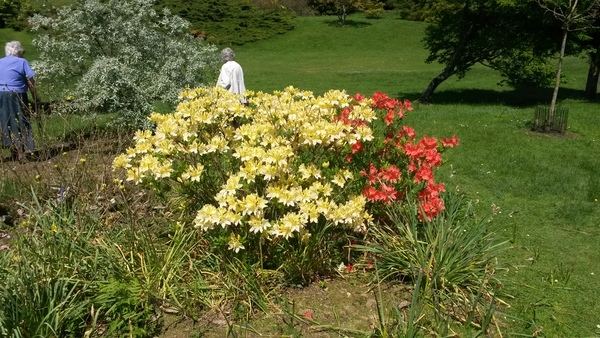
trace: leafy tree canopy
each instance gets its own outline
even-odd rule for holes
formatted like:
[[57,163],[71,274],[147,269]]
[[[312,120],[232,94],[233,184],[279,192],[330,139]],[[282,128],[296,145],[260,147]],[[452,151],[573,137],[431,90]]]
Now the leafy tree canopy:
[[452,75],[463,77],[472,66],[478,63],[497,69],[508,78],[506,82],[512,85],[546,85],[552,79],[553,70],[546,62],[547,58],[554,53],[560,40],[560,26],[546,17],[535,1],[487,0],[449,0],[442,2],[446,4],[437,8],[444,8],[435,11],[435,20],[427,27],[424,42],[430,53],[427,62],[437,61],[445,66],[443,72],[432,81],[421,97],[422,102],[429,101],[438,85]]
[[377,17],[385,8],[385,2],[377,0],[308,0],[308,4],[319,14],[324,15],[337,15],[341,26],[345,23],[346,18],[348,14],[358,11],[364,11],[369,16]]
[[[219,62],[215,47],[188,35],[189,23],[181,18],[170,14],[168,10],[158,13],[154,8],[154,0],[78,0],[75,6],[60,7],[53,16],[34,15],[30,20],[33,30],[40,33],[33,42],[40,53],[39,61],[35,61],[36,77],[41,84],[40,89],[45,90],[50,97],[71,98],[68,108],[83,113],[119,113],[119,122],[138,128],[147,125],[146,116],[150,113],[155,102],[176,102],[179,91],[188,86],[201,86],[212,82],[218,69]],[[75,86],[64,86],[73,82]]]

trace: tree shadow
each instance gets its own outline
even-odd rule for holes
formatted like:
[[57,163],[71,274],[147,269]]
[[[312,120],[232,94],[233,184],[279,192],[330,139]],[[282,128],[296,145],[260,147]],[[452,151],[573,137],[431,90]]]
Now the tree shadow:
[[370,26],[373,24],[364,21],[348,20],[347,19],[343,25],[340,24],[339,20],[335,19],[336,20],[329,20],[325,21],[325,24],[332,27],[345,27],[360,28],[368,26]]
[[[553,88],[520,88],[509,91],[500,91],[485,89],[444,90],[436,91],[432,97],[430,103],[435,104],[464,104],[481,105],[498,104],[516,107],[527,107],[539,105],[550,104],[553,92]],[[564,88],[559,89],[558,100],[571,99],[585,99],[583,90],[579,90]],[[413,93],[398,93],[398,97],[416,101],[422,93]],[[589,102],[600,102],[600,99],[597,98]]]

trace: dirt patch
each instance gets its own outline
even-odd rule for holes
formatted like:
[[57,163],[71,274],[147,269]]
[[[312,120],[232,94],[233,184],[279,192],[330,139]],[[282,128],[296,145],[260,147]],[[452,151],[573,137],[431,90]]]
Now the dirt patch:
[[159,337],[164,338],[187,337],[226,337],[232,331],[231,336],[258,337],[360,337],[371,335],[379,324],[378,305],[382,304],[385,316],[389,316],[395,308],[402,308],[410,302],[411,288],[403,285],[378,289],[357,278],[352,277],[322,281],[303,288],[289,288],[283,292],[268,314],[259,314],[244,322],[233,322],[218,313],[210,312],[197,322],[171,315],[164,316],[163,332]]

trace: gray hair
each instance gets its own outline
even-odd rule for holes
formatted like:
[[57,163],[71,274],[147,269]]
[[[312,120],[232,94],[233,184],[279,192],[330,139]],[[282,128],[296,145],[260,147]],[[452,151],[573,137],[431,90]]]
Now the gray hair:
[[20,56],[24,53],[24,49],[19,41],[12,41],[5,44],[5,52],[6,56]]
[[230,48],[224,48],[221,52],[221,56],[222,60],[226,62],[228,61],[232,61],[235,59],[235,55],[234,51]]

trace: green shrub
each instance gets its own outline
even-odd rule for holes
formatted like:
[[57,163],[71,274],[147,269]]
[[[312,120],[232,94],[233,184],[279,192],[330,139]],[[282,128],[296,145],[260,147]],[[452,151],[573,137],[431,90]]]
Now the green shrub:
[[341,91],[332,90],[320,97],[292,87],[272,94],[247,92],[249,105],[242,105],[237,96],[217,87],[192,89],[181,93],[182,101],[172,115],[152,114],[151,119],[156,125],[155,131],[139,131],[134,138],[135,146],[115,159],[114,167],[122,170],[127,180],[151,189],[164,196],[170,205],[183,210],[182,220],[202,230],[209,252],[225,260],[233,255],[249,265],[259,264],[265,269],[282,269],[288,282],[309,282],[319,275],[333,270],[340,262],[347,237],[364,232],[381,213],[382,206],[395,201],[416,200],[423,209],[414,217],[431,218],[443,209],[443,202],[437,195],[445,188],[433,178],[433,168],[442,164],[440,150],[458,144],[457,138],[439,140],[425,136],[418,140],[413,129],[400,124],[404,113],[412,110],[410,102],[394,100],[382,93],[376,93],[373,98],[353,97]]
[[27,28],[27,18],[33,14],[33,8],[31,5],[31,1],[25,0],[2,0],[0,3],[0,28],[11,28],[18,31],[22,30]]
[[418,206],[410,203],[404,205],[394,204],[388,208],[389,219],[382,222],[379,227],[372,228],[369,238],[364,245],[357,245],[352,248],[372,255],[367,259],[375,261],[375,268],[383,281],[400,281],[416,283],[416,299],[421,298],[441,318],[446,317],[457,318],[465,322],[486,321],[496,299],[496,291],[500,284],[495,278],[496,256],[505,243],[497,243],[484,224],[476,219],[471,203],[464,196],[453,193],[449,193],[444,195],[445,209],[437,218],[420,221],[416,216]]
[[[151,337],[159,325],[156,315],[156,308],[164,306],[188,314],[193,314],[204,304],[202,299],[198,300],[203,282],[202,276],[193,263],[191,255],[198,244],[193,231],[182,227],[147,229],[145,224],[140,229],[131,226],[117,227],[107,226],[101,221],[103,209],[88,210],[89,205],[81,205],[79,199],[73,200],[63,198],[60,203],[35,204],[29,210],[28,228],[22,228],[23,234],[11,243],[11,251],[0,253],[0,277],[4,281],[0,287],[0,336],[9,335],[28,337],[34,336],[83,337],[85,331],[99,333],[104,331],[113,336],[130,335],[140,337]],[[117,221],[126,224],[134,223],[125,218]],[[113,215],[110,222],[117,222]]]
[[190,1],[172,0],[158,0],[156,7],[167,7],[175,14],[189,21],[193,32],[210,42],[222,45],[231,44],[239,45],[250,42],[266,39],[275,35],[285,33],[293,28],[294,13],[280,6],[274,5],[256,7],[251,1],[229,0]]

